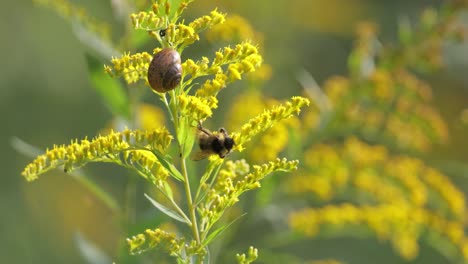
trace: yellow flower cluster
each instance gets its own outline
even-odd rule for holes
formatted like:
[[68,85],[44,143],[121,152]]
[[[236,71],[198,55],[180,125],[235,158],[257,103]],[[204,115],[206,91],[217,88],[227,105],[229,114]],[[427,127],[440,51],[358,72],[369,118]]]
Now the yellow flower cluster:
[[115,77],[123,76],[123,77],[128,84],[135,83],[140,80],[147,80],[147,73],[149,65],[152,59],[152,55],[146,52],[142,52],[131,55],[129,53],[125,54],[120,58],[112,58],[111,62],[113,65],[112,67],[105,65],[105,70],[110,76]]
[[36,3],[50,8],[56,12],[65,19],[73,22],[77,22],[89,31],[95,34],[103,40],[110,41],[111,37],[111,33],[110,26],[106,23],[101,22],[96,19],[89,14],[85,8],[78,6],[67,0],[32,0]]
[[[279,153],[288,145],[289,139],[289,130],[297,128],[299,120],[296,116],[278,123],[260,135],[258,139],[253,140],[245,147],[250,150],[246,153],[250,159],[256,162],[261,162],[274,159],[279,156]],[[261,93],[257,91],[248,91],[236,97],[233,101],[238,103],[233,104],[228,114],[227,120],[229,120],[230,131],[231,130],[236,127],[240,127],[245,122],[245,118],[251,118],[263,112],[265,109],[278,104],[278,101],[271,98],[264,98]],[[247,105],[250,107],[245,107]]]
[[178,95],[178,102],[179,110],[182,116],[188,116],[192,118],[192,120],[198,121],[202,121],[207,118],[212,116],[212,109],[218,108],[217,107],[218,100],[213,96],[206,98],[202,98],[184,94]]
[[[170,13],[170,6],[169,2],[165,2],[165,6],[164,10],[161,9],[161,5],[157,3],[153,4],[153,10],[148,12],[143,11],[136,14],[131,15],[132,22],[135,29],[145,30],[149,32],[151,36],[155,37],[158,41],[162,42],[163,39],[171,46],[176,49],[181,50],[185,47],[199,40],[199,33],[204,30],[224,22],[225,18],[225,14],[220,13],[216,10],[214,10],[208,15],[196,19],[187,25],[182,23],[174,24],[182,12],[190,1],[183,1],[178,8],[178,13],[173,20],[170,20],[168,16]],[[164,37],[159,34],[159,30],[164,30]]]
[[[257,44],[262,50],[263,44],[263,35],[260,33],[255,31],[254,29],[246,19],[238,15],[231,15],[226,18],[225,23],[214,26],[207,34],[207,40],[213,43],[220,42],[226,43],[243,41],[248,40],[252,41]],[[248,76],[249,79],[262,81],[270,79],[272,72],[271,66],[266,64],[262,64],[258,69]]]
[[285,159],[277,159],[261,166],[254,164],[252,172],[244,160],[234,162],[230,161],[226,162],[226,168],[220,171],[215,183],[214,184],[211,189],[207,190],[207,196],[203,203],[200,206],[199,212],[202,218],[201,227],[202,232],[208,232],[211,227],[216,223],[223,214],[227,208],[232,206],[238,202],[238,197],[243,193],[249,190],[255,189],[260,187],[260,181],[265,177],[273,172],[284,171],[289,172],[297,169],[298,161],[288,161]]
[[[155,31],[159,30],[166,29],[169,22],[176,22],[180,16],[187,7],[194,0],[181,0],[175,10],[169,1],[157,0],[153,1],[152,10],[148,12],[140,12],[136,14],[132,14],[131,17],[132,23],[135,29],[142,29],[148,31]],[[173,16],[170,13],[175,12]],[[145,6],[148,3],[144,3]],[[171,19],[168,17],[173,17]]]
[[[82,166],[89,162],[113,162],[125,166],[125,162],[135,162],[147,171],[155,170],[161,173],[161,177],[167,176],[167,172],[162,174],[163,170],[155,159],[147,158],[149,157],[135,150],[152,150],[165,151],[168,147],[172,139],[172,137],[166,129],[158,129],[150,131],[129,130],[127,129],[121,132],[112,132],[105,136],[99,136],[90,141],[86,139],[73,141],[70,145],[55,146],[44,154],[39,156],[31,163],[26,166],[22,174],[28,181],[36,180],[39,175],[63,165],[66,172],[70,171],[75,168]],[[120,153],[124,153],[123,158],[123,164],[121,161]]]
[[219,13],[217,10],[212,10],[214,11],[211,11],[210,15],[203,16],[196,19],[188,25],[196,32],[200,32],[208,28],[212,28],[214,26],[224,23],[226,14]]
[[201,76],[200,73],[203,73],[203,75],[211,74],[215,74],[222,69],[218,68],[214,69],[210,68],[209,64],[210,60],[206,57],[202,57],[202,59],[197,61],[196,62],[191,59],[188,59],[182,63],[182,67],[185,75],[196,76],[196,77]]
[[172,256],[179,256],[181,249],[185,246],[183,239],[178,239],[175,234],[166,232],[158,228],[154,230],[147,229],[143,234],[142,233],[127,239],[127,243],[129,247],[131,254],[139,254],[150,249],[157,247],[157,248],[166,252]]
[[462,221],[466,218],[466,212],[467,214],[464,193],[455,186],[450,180],[447,176],[432,168],[427,168],[424,172],[424,182],[438,194],[441,195],[440,196],[448,206],[449,211],[452,213],[453,218]]
[[272,127],[282,120],[287,119],[291,117],[300,113],[302,107],[309,105],[310,101],[306,98],[295,96],[297,97],[292,97],[290,101],[267,110],[255,117],[249,120],[249,122],[242,126],[241,131],[236,133],[233,133],[232,137],[236,143],[235,148],[240,151],[244,151],[244,144],[250,141],[253,137],[262,132],[263,132]]
[[216,96],[218,92],[226,86],[228,79],[228,77],[223,73],[217,73],[214,78],[214,79],[210,80],[206,80],[196,92],[196,95],[200,97],[215,96]]
[[[221,67],[228,64],[228,68],[232,64],[236,65],[243,64],[246,71],[244,72],[250,72],[247,70],[260,66],[263,58],[259,55],[257,47],[256,47],[249,42],[243,42],[238,44],[233,48],[229,47],[225,47],[215,53],[215,57],[212,63],[208,67],[209,61],[206,57],[196,63],[190,62],[188,67],[183,69],[188,71],[185,73],[191,75],[190,81],[199,77],[223,72]],[[240,65],[235,67],[241,67]]]
[[[216,25],[224,22],[225,18],[225,14],[220,13],[216,10],[213,10],[209,15],[198,18],[187,25],[181,24],[183,23],[175,24],[173,23],[169,24],[165,30],[166,35],[165,37],[169,44],[174,47],[178,49],[183,49],[187,46],[199,40],[199,33],[204,30],[212,27]],[[157,34],[153,34],[158,38]]]
[[164,168],[161,164],[157,159],[154,154],[146,150],[131,150],[123,152],[122,163],[120,165],[130,169],[134,169],[144,178],[155,185],[159,187],[163,186],[162,183],[167,180],[167,178],[170,174],[168,170]]
[[[441,238],[455,246],[464,259],[468,261],[468,238],[464,233],[464,223],[460,222],[447,220],[439,215],[422,208],[416,208],[403,204],[394,204],[368,205],[359,207],[351,204],[333,205],[328,205],[322,208],[314,209],[305,209],[292,213],[289,218],[289,225],[295,231],[311,237],[317,235],[323,227],[328,226],[328,232],[332,231],[339,232],[345,229],[351,229],[356,226],[365,226],[381,240],[390,240],[396,251],[404,258],[410,260],[416,257],[419,249],[418,240],[426,237],[429,241],[433,235]],[[455,260],[458,256],[452,256]]]
[[304,233],[309,236],[315,236],[321,229],[329,225],[341,228],[351,228],[356,225],[370,228],[379,239],[391,240],[399,253],[404,257],[410,259],[414,258],[418,251],[418,240],[423,234],[422,230],[437,233],[459,248],[461,253],[468,241],[463,232],[466,219],[465,200],[464,194],[450,182],[447,176],[424,164],[421,160],[404,156],[390,156],[385,147],[368,145],[355,138],[348,138],[343,145],[316,145],[306,152],[304,159],[307,168],[289,179],[287,188],[293,194],[312,194],[324,201],[346,197],[356,197],[360,207],[348,204],[337,206],[327,206],[316,209],[310,208],[291,214],[290,223],[292,229]]
[[342,77],[334,77],[325,83],[324,88],[333,106],[333,110],[335,114],[331,125],[334,130],[349,130],[372,139],[383,139],[389,141],[400,148],[421,151],[428,151],[434,143],[445,143],[448,138],[448,129],[440,114],[430,106],[431,92],[427,84],[410,73],[403,70],[393,72],[380,68],[375,70],[364,80],[355,80]]
[[258,249],[251,246],[248,251],[247,254],[247,256],[245,253],[241,254],[236,254],[236,256],[238,264],[249,264],[255,261],[258,257]]
[[[142,12],[131,14],[131,20],[133,25],[135,29],[141,29],[149,31],[154,31],[158,30],[165,29],[167,24],[168,24],[167,17],[165,16],[160,16],[156,13],[153,11],[146,12],[142,11]],[[153,10],[155,6],[157,5],[153,5]]]

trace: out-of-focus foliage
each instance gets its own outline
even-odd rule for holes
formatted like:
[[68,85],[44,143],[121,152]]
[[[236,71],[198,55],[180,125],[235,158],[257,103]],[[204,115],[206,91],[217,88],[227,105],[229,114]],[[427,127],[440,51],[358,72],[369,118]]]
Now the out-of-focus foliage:
[[[449,140],[448,126],[432,103],[433,95],[430,85],[420,77],[420,73],[432,72],[443,67],[442,48],[444,42],[463,39],[463,26],[458,19],[466,4],[453,2],[444,4],[439,10],[431,8],[424,10],[418,23],[413,26],[402,22],[399,31],[399,41],[392,45],[379,42],[377,26],[369,22],[358,24],[355,45],[349,57],[349,76],[335,76],[328,79],[321,90],[310,77],[299,76],[305,91],[316,102],[316,107],[308,110],[303,117],[303,124],[298,135],[290,134],[299,129],[297,121],[278,127],[254,143],[256,147],[247,152],[254,160],[277,155],[287,149],[303,149],[303,166],[295,176],[283,181],[281,188],[286,194],[282,204],[299,199],[314,207],[298,209],[290,213],[288,221],[291,231],[297,234],[288,240],[291,244],[301,236],[305,239],[346,236],[372,236],[381,241],[389,241],[398,255],[407,260],[414,260],[419,254],[420,243],[427,244],[451,261],[468,262],[468,239],[465,235],[466,215],[465,195],[451,180],[449,176],[439,171],[424,159],[435,145],[446,144]],[[243,104],[233,104],[228,118],[235,124],[241,116],[255,114],[272,100],[264,98],[257,91],[248,91],[234,100]],[[301,136],[301,141],[291,141],[295,136]],[[290,146],[301,142],[303,146]]]
[[397,253],[406,260],[413,260],[418,256],[420,243],[426,243],[453,262],[468,262],[468,238],[465,234],[466,218],[465,194],[451,182],[450,177],[436,169],[423,158],[435,144],[447,143],[449,135],[446,123],[431,102],[432,94],[430,86],[415,73],[438,69],[442,66],[441,48],[444,41],[460,38],[464,26],[456,19],[468,4],[450,0],[439,9],[426,9],[422,14],[419,23],[412,27],[404,24],[399,30],[400,41],[393,45],[378,42],[376,25],[365,23],[358,25],[356,44],[349,58],[349,76],[332,77],[323,84],[323,97],[318,97],[311,87],[305,87],[318,103],[317,111],[307,114],[305,120],[310,123],[303,132],[306,146],[303,158],[306,165],[299,173],[290,179],[284,188],[290,195],[304,199],[315,206],[296,210],[289,215],[289,225],[292,230],[305,237],[352,235],[370,235],[379,240],[390,241]]

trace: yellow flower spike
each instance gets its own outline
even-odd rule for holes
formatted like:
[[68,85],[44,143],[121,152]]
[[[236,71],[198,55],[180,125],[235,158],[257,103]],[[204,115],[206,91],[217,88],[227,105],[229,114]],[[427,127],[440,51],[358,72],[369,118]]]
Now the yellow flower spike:
[[210,15],[198,18],[189,24],[189,28],[190,26],[194,31],[198,33],[203,30],[210,28],[216,25],[224,23],[226,14],[220,13],[215,9],[210,14]]
[[253,166],[253,169],[250,173],[250,166],[243,160],[234,162],[230,161],[226,162],[225,168],[220,171],[215,183],[208,192],[204,201],[199,208],[199,213],[204,220],[200,230],[208,231],[223,214],[227,208],[232,206],[239,201],[239,196],[243,193],[249,190],[255,189],[260,187],[260,181],[268,175],[274,172],[281,171],[291,171],[297,168],[298,161],[289,161],[285,159],[277,159],[266,164]]
[[[150,182],[158,186],[162,186],[162,183],[166,180],[169,175],[169,173],[159,162],[155,156],[151,153],[147,151],[141,150],[136,150],[132,151],[128,151],[124,152],[125,156],[123,160],[127,163],[132,164],[132,167],[136,167],[140,171],[141,171],[140,175]],[[129,165],[125,167],[131,168]]]
[[283,171],[288,172],[296,170],[299,162],[296,160],[292,161],[288,161],[285,159],[280,159],[278,158],[274,161],[270,161],[269,163],[261,165],[262,166],[256,165],[253,166],[253,171],[245,176],[243,180],[237,182],[236,186],[237,192],[241,193],[247,190],[256,188],[260,187],[258,184],[260,180],[261,180],[269,174],[273,172],[279,171]]
[[166,1],[164,6],[165,10],[165,14],[168,15],[170,14],[170,11],[171,7],[169,1]]
[[200,67],[194,61],[190,59],[188,59],[181,64],[181,65],[183,69],[184,74],[189,75],[193,75],[198,71]]
[[196,121],[202,121],[211,116],[212,114],[212,109],[217,108],[217,103],[218,103],[217,99],[213,96],[205,98],[201,98],[194,96],[182,94],[178,96],[179,104],[179,111],[183,116],[187,116]]
[[139,29],[147,31],[154,31],[158,30],[165,29],[168,22],[166,16],[161,16],[156,12],[155,14],[154,10],[152,11],[146,12],[142,11],[136,14],[133,14],[130,16],[132,21],[132,25],[134,26],[134,29]]
[[62,165],[65,165],[65,171],[69,171],[76,167],[80,167],[89,162],[113,161],[120,164],[120,159],[119,154],[126,151],[130,151],[134,148],[154,149],[163,152],[168,148],[172,138],[166,129],[162,128],[151,131],[137,131],[126,130],[122,132],[112,132],[108,135],[104,136],[99,136],[90,141],[85,139],[78,143],[77,140],[66,146],[55,146],[44,154],[39,156],[31,163],[26,166],[22,174],[28,181],[36,180],[39,175]]
[[243,125],[240,132],[234,133],[233,132],[232,137],[236,143],[235,149],[242,151],[244,147],[243,145],[248,142],[256,135],[260,133],[265,131],[276,124],[280,121],[291,117],[295,114],[299,113],[302,107],[308,106],[310,102],[308,99],[301,97],[292,97],[290,102],[287,102],[283,105],[279,105],[272,108],[273,109],[266,110],[261,114],[253,118],[247,123]]
[[183,239],[177,238],[176,234],[170,233],[158,228],[154,230],[148,229],[142,234],[139,234],[130,238],[127,238],[127,244],[129,245],[130,253],[133,254],[138,254],[148,250],[156,247],[166,252],[172,256],[179,256],[180,249],[185,245]]
[[241,74],[241,73],[238,68],[237,64],[231,64],[230,66],[229,64],[228,71],[229,81],[233,81],[240,80],[242,79]]
[[166,31],[166,35],[170,42],[171,43],[176,47],[180,46],[183,47],[187,46],[199,40],[199,36],[192,27],[184,25],[185,24],[179,24],[175,27],[172,23]]
[[247,256],[245,253],[241,254],[236,254],[237,262],[239,264],[249,264],[255,261],[258,257],[258,249],[252,246],[250,246],[248,251],[247,254]]
[[145,237],[143,234],[139,234],[135,236],[134,236],[131,238],[127,238],[127,243],[129,246],[130,252],[134,252],[143,245],[146,241]]
[[[209,59],[204,57],[195,63],[199,67],[194,67],[192,61],[186,61],[181,65],[188,71],[184,73],[191,76],[186,83],[191,83],[195,78],[212,74],[223,74],[223,68],[227,64],[226,76],[230,76],[230,78],[221,77],[228,80],[228,82],[240,79],[242,74],[250,72],[260,67],[262,62],[262,58],[258,53],[257,48],[248,42],[244,42],[237,45],[235,49],[228,47],[222,49],[215,53],[215,58],[209,66]],[[200,92],[206,96],[209,92]],[[217,86],[222,88],[224,86]],[[220,76],[216,77],[220,79]],[[215,95],[214,93],[209,95]]]
[[226,82],[228,78],[225,74],[221,73],[218,73],[213,80],[208,80],[197,90],[195,95],[198,97],[204,97],[215,96],[219,91],[225,87],[226,87]]
[[150,63],[152,59],[152,55],[146,52],[142,52],[131,55],[129,53],[125,54],[120,58],[112,58],[111,63],[114,65],[110,66],[105,65],[105,71],[114,77],[124,76],[123,77],[129,84],[134,83],[140,80],[146,80],[147,72]]
[[427,168],[424,173],[423,181],[433,189],[445,200],[448,205],[452,213],[458,220],[465,221],[465,207],[466,207],[464,195],[449,179],[448,177],[433,169]]

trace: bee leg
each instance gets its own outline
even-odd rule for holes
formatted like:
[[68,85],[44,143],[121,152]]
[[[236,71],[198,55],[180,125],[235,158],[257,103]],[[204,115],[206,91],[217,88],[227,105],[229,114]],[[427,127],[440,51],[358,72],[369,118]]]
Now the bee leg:
[[204,133],[209,136],[211,136],[212,133],[208,130],[204,128],[201,126],[201,122],[199,120],[199,123],[197,127],[198,130]]
[[198,129],[202,130],[203,128],[202,123],[199,119],[197,126]]

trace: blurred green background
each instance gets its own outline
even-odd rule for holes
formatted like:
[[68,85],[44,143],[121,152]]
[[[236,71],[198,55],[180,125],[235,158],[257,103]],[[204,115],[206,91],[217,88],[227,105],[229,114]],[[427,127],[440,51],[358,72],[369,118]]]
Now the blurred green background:
[[[51,173],[32,183],[27,183],[20,175],[23,168],[31,159],[15,151],[11,145],[12,138],[17,137],[41,148],[57,144],[68,143],[70,139],[95,135],[112,117],[89,84],[83,46],[74,35],[70,25],[50,10],[33,5],[29,0],[0,2],[0,32],[2,36],[0,47],[2,54],[0,77],[1,122],[3,127],[0,131],[0,159],[3,168],[0,195],[0,263],[84,263],[73,243],[73,233],[79,230],[110,254],[117,244],[118,228],[110,212],[97,202],[74,180],[61,173]],[[356,0],[256,0],[216,1],[198,0],[192,4],[187,16],[191,18],[208,12],[216,6],[222,11],[243,16],[249,20],[257,31],[264,33],[264,59],[272,66],[273,74],[263,90],[268,95],[280,98],[302,93],[295,73],[302,68],[310,72],[319,83],[336,74],[346,74],[346,60],[352,47],[354,24],[363,20],[375,21],[380,28],[382,42],[394,41],[397,22],[403,16],[416,21],[416,15],[425,7],[439,4],[443,1],[421,0],[416,1]],[[435,150],[433,159],[454,160],[459,164],[468,164],[468,124],[461,122],[461,111],[468,106],[468,45],[446,45],[445,54],[447,68],[428,78],[433,87],[435,102],[450,127],[450,143]],[[405,263],[387,246],[377,245],[375,240],[355,240],[340,239],[313,242],[309,245],[294,245],[293,251],[309,251],[316,256],[325,258],[339,256],[351,263]],[[91,14],[111,23],[110,1],[72,1],[87,7]],[[106,178],[101,182],[106,190],[119,197],[124,178],[106,173]],[[415,263],[448,263],[443,257],[423,247]],[[468,191],[468,174],[452,180],[464,191]]]

